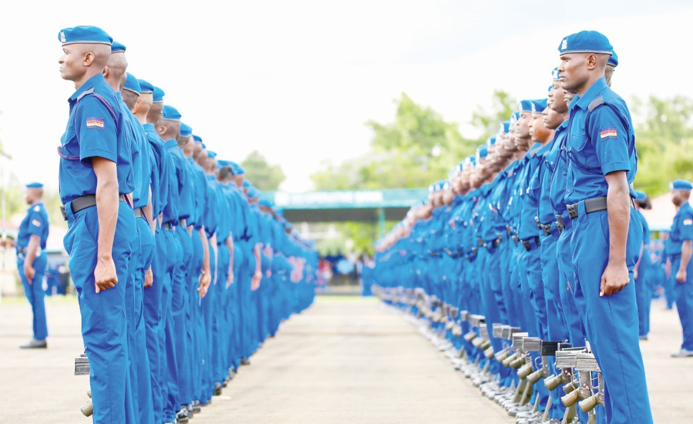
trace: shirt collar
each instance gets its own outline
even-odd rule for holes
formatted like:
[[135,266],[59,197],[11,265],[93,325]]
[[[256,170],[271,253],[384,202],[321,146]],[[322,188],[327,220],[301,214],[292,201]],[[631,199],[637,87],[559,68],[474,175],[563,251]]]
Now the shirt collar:
[[599,93],[605,88],[607,88],[606,80],[602,77],[593,84],[587,91],[583,96],[576,96],[576,98],[572,101],[575,102],[575,106],[585,110],[589,107],[589,105],[594,99],[598,97]]
[[166,148],[177,147],[177,141],[176,139],[172,139],[165,142],[164,145]]
[[105,83],[105,80],[102,74],[97,74],[85,82],[68,100],[69,102],[73,102],[77,100],[82,94],[98,85],[98,84]]

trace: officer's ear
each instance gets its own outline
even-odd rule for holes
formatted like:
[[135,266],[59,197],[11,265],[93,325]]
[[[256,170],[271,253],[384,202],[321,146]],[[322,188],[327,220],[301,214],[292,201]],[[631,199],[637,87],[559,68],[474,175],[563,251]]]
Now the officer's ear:
[[108,65],[106,65],[102,73],[105,79],[106,78],[107,78],[110,73],[110,69]]
[[95,54],[92,52],[87,52],[84,57],[83,66],[85,67],[89,67],[94,62],[95,58]]
[[140,107],[140,104],[138,100],[135,104],[133,109],[132,112],[133,115],[137,113]]

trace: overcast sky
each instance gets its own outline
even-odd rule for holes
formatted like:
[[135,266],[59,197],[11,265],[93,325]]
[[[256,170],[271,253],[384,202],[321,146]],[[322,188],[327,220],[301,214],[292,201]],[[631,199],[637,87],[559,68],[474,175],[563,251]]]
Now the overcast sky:
[[3,6],[0,22],[2,58],[0,69],[0,138],[13,158],[10,167],[22,182],[38,180],[57,188],[58,158],[56,150],[68,116],[67,100],[75,86],[60,78],[57,61],[62,51],[56,34],[64,27],[88,24],[100,26],[126,46],[131,73],[165,89],[165,101],[179,109],[185,121],[223,159],[240,161],[255,148],[272,162],[280,164],[287,175],[283,190],[300,191],[312,189],[310,177],[325,159],[339,162],[366,152],[372,134],[363,124],[370,119],[386,122],[394,119],[394,100],[404,91],[417,102],[438,110],[446,119],[460,123],[463,133],[476,105],[487,105],[494,89],[505,89],[518,99],[544,96],[552,68],[558,64],[557,47],[563,36],[584,29],[600,30],[610,38],[621,60],[612,87],[627,99],[635,94],[665,96],[693,93],[693,79],[689,78],[693,57],[689,54],[693,35],[693,4],[689,1],[528,1],[262,1],[113,1],[12,2]]

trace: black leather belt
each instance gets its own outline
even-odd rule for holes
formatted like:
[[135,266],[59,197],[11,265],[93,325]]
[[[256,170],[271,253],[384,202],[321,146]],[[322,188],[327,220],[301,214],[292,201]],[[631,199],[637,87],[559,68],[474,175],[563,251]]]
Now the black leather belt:
[[[589,199],[584,201],[585,207],[585,212],[588,214],[594,212],[605,210],[607,209],[607,197],[598,197],[600,198]],[[577,204],[566,205],[570,218],[574,219],[578,217],[578,207],[579,203],[575,203]]]
[[672,258],[673,259],[677,259],[682,257],[682,254],[675,254],[677,255],[673,255]]
[[[96,195],[85,195],[72,200],[70,203],[73,214],[90,207],[96,206]],[[67,216],[66,212],[65,205],[59,206],[65,222],[67,220]],[[119,201],[127,201],[125,194],[119,194]]]
[[169,223],[164,223],[163,226],[164,229],[170,231],[172,230],[172,225]]
[[534,237],[529,239],[521,240],[521,242],[523,246],[526,251],[531,251],[532,249],[532,244],[531,242],[533,239],[537,247],[541,246],[540,240],[538,237]]
[[134,211],[134,213],[135,217],[140,218],[141,218],[145,216],[143,211],[142,208],[136,208]]

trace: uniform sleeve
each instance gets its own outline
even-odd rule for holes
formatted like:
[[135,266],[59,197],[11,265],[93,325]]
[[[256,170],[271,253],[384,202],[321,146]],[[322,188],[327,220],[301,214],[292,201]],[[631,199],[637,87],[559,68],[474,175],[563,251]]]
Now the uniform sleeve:
[[682,218],[680,228],[680,236],[681,240],[693,240],[693,212],[687,212]]
[[117,163],[118,146],[117,133],[117,123],[107,106],[94,96],[87,96],[80,101],[80,103],[75,115],[75,126],[80,148],[80,159],[82,161],[96,157],[100,157]]
[[27,232],[31,235],[41,236],[47,223],[47,222],[39,211],[32,210],[28,227]]
[[603,106],[593,110],[589,125],[590,139],[594,141],[597,155],[602,171],[603,175],[618,171],[630,171],[631,167],[630,158],[629,139],[628,132],[620,118],[612,108],[607,106]]

